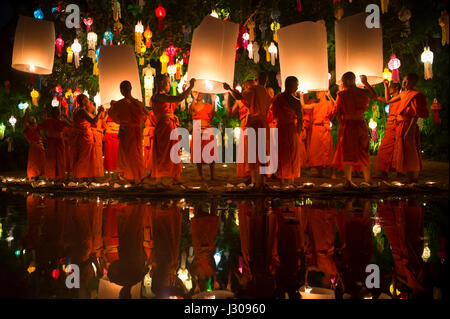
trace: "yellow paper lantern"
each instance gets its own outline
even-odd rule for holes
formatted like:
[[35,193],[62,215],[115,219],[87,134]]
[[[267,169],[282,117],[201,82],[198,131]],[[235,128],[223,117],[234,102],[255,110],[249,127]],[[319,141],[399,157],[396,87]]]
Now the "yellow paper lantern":
[[167,72],[167,65],[169,61],[169,57],[165,51],[164,51],[160,58],[161,66],[161,74],[166,74]]
[[127,45],[119,45],[115,46],[103,46],[101,47],[98,59],[99,79],[99,89],[103,107],[109,107],[110,100],[115,100],[117,101],[123,98],[120,92],[120,83],[125,80],[128,80],[132,86],[132,96],[137,99],[142,101],[141,85],[140,81],[139,72],[134,51],[132,47]]
[[384,68],[383,77],[383,79],[387,79],[390,83],[392,80],[392,74],[389,70],[388,68]]
[[273,32],[273,40],[276,42],[278,42],[278,31],[280,28],[280,24],[277,22],[272,22],[270,27]]
[[238,24],[208,16],[204,18],[199,26],[194,30],[193,35],[187,74],[188,81],[192,78],[196,79],[194,90],[206,93],[225,93],[223,86],[224,82],[232,84],[234,79],[234,73],[236,50],[236,39],[238,38],[239,26]]
[[326,27],[323,20],[316,22],[307,21],[295,24],[284,27],[279,30],[279,50],[280,70],[283,89],[285,80],[289,76],[296,76],[303,90],[315,91],[328,90],[329,85],[328,72],[327,39]]
[[11,68],[24,72],[43,75],[52,73],[55,51],[55,37],[54,22],[42,20],[23,16],[19,16],[15,34]]
[[34,106],[38,106],[38,100],[40,95],[39,92],[34,89],[33,89],[30,94],[30,95],[32,99],[32,105]]
[[67,56],[67,63],[72,63],[73,59],[73,52],[71,46],[69,46],[66,48]]
[[144,28],[141,21],[138,21],[138,22],[135,27],[135,50],[136,54],[138,54],[140,53],[143,36]]
[[343,74],[349,71],[354,72],[358,80],[360,75],[366,75],[370,84],[373,85],[383,81],[383,51],[382,28],[367,28],[365,22],[367,13],[361,13],[347,17],[335,22],[335,37],[336,67],[336,76],[337,84],[340,84],[341,78]]

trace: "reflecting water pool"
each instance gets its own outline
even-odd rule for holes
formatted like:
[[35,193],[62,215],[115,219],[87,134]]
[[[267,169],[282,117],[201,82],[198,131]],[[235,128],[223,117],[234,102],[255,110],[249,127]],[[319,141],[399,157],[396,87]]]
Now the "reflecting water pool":
[[237,198],[212,197],[198,198],[177,198],[160,200],[103,198],[99,197],[66,197],[39,194],[2,192],[0,214],[0,298],[217,298],[328,299],[383,299],[446,298],[448,291],[444,284],[447,270],[448,195],[372,198],[257,197]]

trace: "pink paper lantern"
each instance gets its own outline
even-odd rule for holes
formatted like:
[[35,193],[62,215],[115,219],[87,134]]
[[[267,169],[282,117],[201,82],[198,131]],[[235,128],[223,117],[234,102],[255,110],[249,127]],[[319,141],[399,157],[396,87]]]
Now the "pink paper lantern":
[[397,58],[396,57],[394,53],[391,57],[390,61],[388,63],[388,67],[392,72],[392,79],[394,83],[400,83],[399,73],[398,69],[401,65],[401,63],[399,59]]
[[55,40],[56,48],[56,53],[60,58],[62,55],[62,49],[64,44],[64,40],[63,40],[60,35],[60,37],[59,37]]

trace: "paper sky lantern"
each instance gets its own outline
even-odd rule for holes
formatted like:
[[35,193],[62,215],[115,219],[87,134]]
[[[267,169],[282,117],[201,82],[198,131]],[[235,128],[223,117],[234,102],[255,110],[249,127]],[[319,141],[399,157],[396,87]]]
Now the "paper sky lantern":
[[163,24],[163,19],[164,19],[166,15],[166,11],[165,10],[162,6],[160,2],[158,6],[155,10],[155,14],[158,19],[158,23],[159,31],[162,32]]
[[205,93],[223,93],[227,92],[223,88],[223,82],[232,84],[234,79],[234,75],[236,40],[238,36],[238,24],[214,18],[208,15],[203,20],[199,26],[194,30],[193,35],[188,68],[187,77],[188,81],[192,78],[196,79],[194,90]]
[[123,98],[120,92],[120,83],[125,80],[131,81],[132,89],[132,96],[137,99],[142,101],[141,87],[138,68],[135,54],[133,48],[127,45],[119,45],[117,46],[102,46],[100,52],[98,60],[99,78],[99,88],[102,104],[108,107],[111,100],[115,100],[117,101]]
[[23,16],[19,16],[15,34],[12,61],[12,68],[24,72],[36,74],[51,74],[53,66],[55,50],[55,36],[54,23],[50,21],[41,20]]
[[388,63],[388,67],[392,72],[392,79],[394,83],[400,83],[399,72],[398,70],[401,65],[400,59],[396,58],[395,54],[392,54],[392,55],[389,62]]
[[433,113],[434,115],[434,123],[437,124],[441,122],[441,120],[439,116],[439,112],[442,110],[442,106],[435,97],[432,105],[431,103],[430,109]]
[[424,50],[424,51],[421,55],[421,60],[424,64],[424,76],[425,80],[432,79],[433,75],[432,68],[433,59],[434,55],[432,51],[431,52],[429,47],[425,47]]
[[279,43],[279,55],[282,87],[284,87],[285,79],[289,76],[296,76],[303,89],[310,90],[328,90],[329,85],[328,76],[327,36],[325,24],[321,21],[315,22],[308,21],[287,26],[282,28],[278,31]]
[[366,17],[366,13],[362,13],[347,17],[335,22],[336,79],[339,85],[343,74],[349,71],[354,72],[357,78],[361,75],[366,75],[368,80],[369,84],[373,85],[383,81],[382,73],[383,71],[383,53],[382,28],[367,28],[365,23]]

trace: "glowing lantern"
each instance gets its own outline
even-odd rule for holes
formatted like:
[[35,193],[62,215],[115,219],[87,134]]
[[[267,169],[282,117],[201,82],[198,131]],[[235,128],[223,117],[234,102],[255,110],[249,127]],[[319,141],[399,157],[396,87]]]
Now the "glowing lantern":
[[36,74],[51,74],[53,66],[55,50],[55,36],[54,23],[49,21],[41,20],[23,16],[19,16],[15,34],[11,68],[24,72]]
[[388,8],[389,0],[381,0],[381,9],[383,14],[388,12]]
[[62,48],[64,44],[63,38],[59,37],[55,40],[56,49],[56,53],[60,58],[62,55]]
[[[188,67],[187,77],[188,81],[192,78],[196,79],[194,90],[206,93],[223,93],[227,92],[223,88],[223,83],[233,83],[234,76],[235,58],[236,40],[238,36],[238,24],[214,18],[208,15],[204,18],[199,26],[194,30],[193,34],[190,57],[190,61]],[[209,87],[206,86],[209,82]]]
[[38,106],[38,100],[40,95],[39,92],[34,89],[33,89],[30,94],[30,95],[32,99],[32,105],[34,106]]
[[431,256],[431,251],[429,247],[428,248],[428,244],[425,244],[422,256],[421,256],[424,262],[427,262],[428,260]]
[[56,95],[58,99],[59,100],[62,94],[62,87],[59,85],[54,88]]
[[79,107],[78,106],[77,98],[81,93],[81,92],[77,87],[73,93],[73,96],[75,108]]
[[118,21],[121,17],[121,6],[119,1],[117,0],[113,0],[113,8],[112,6],[113,13],[113,17],[114,21]]
[[145,102],[145,106],[150,106],[150,99],[153,94],[154,82],[154,75],[156,75],[156,70],[149,65],[141,71],[144,79]]
[[210,15],[211,16],[215,18],[219,18],[219,17],[216,11],[214,10],[213,9]]
[[249,43],[247,47],[249,58],[249,59],[253,59],[253,44],[251,43]]
[[243,38],[243,44],[244,50],[247,50],[248,44],[248,42],[250,38],[249,33],[246,31],[245,31],[242,36]]
[[173,65],[174,63],[174,57],[176,53],[176,49],[172,43],[171,44],[166,50],[166,52],[169,58],[169,65]]
[[266,52],[266,61],[269,62],[270,62],[270,54],[268,48],[270,47],[266,44],[265,46],[264,44],[264,49]]
[[390,83],[392,80],[392,74],[387,67],[386,69],[385,67],[383,74],[383,79],[385,79],[389,81]]
[[102,105],[108,105],[112,99],[117,101],[123,98],[119,91],[120,83],[125,79],[131,82],[132,88],[132,96],[138,100],[142,101],[141,85],[139,76],[139,72],[134,51],[131,46],[123,45],[116,46],[102,46],[100,52],[98,60],[99,76],[99,89],[102,100]]
[[446,10],[442,10],[441,13],[441,15],[438,20],[440,27],[441,25],[442,33],[442,38],[441,43],[442,41],[442,46],[446,46],[445,45],[450,43],[449,40],[449,15],[447,11]]
[[255,40],[255,35],[254,30],[255,26],[255,22],[252,17],[249,21],[248,20],[247,26],[249,30],[249,41],[252,42]]
[[177,58],[176,61],[176,65],[175,63],[176,68],[176,72],[175,77],[176,80],[180,80],[181,78],[181,74],[182,70],[181,69],[183,62],[178,60]]
[[278,50],[274,43],[272,41],[271,44],[268,49],[269,54],[270,53],[272,67],[273,66],[275,65],[275,59],[277,58],[277,54]]
[[113,25],[113,29],[116,35],[116,38],[119,38],[120,36],[121,30],[122,32],[123,27],[122,23],[120,21],[116,21]]
[[57,107],[59,106],[59,102],[56,96],[54,96],[51,103],[52,107]]
[[411,17],[411,12],[408,8],[404,7],[401,7],[403,8],[399,11],[398,16],[399,20],[403,23],[403,26],[404,30],[400,33],[401,37],[406,37],[409,35],[410,31],[410,25],[409,21]]
[[365,22],[367,13],[361,13],[347,17],[335,22],[335,28],[336,76],[337,84],[339,84],[343,74],[349,71],[354,72],[357,78],[361,75],[366,75],[368,79],[369,84],[373,85],[383,81],[382,73],[383,69],[383,51],[382,28],[367,28]]
[[41,9],[40,8],[34,11],[34,17],[37,19],[43,20],[41,19],[43,19],[44,15]]
[[392,54],[392,55],[389,62],[388,63],[388,67],[392,72],[392,79],[394,83],[400,83],[399,72],[398,70],[401,65],[400,59],[396,58],[395,54]]
[[143,37],[144,28],[141,21],[138,21],[138,22],[135,27],[135,50],[136,54],[139,54]]
[[15,132],[15,125],[17,121],[15,117],[12,115],[11,116],[9,119],[9,122],[13,128],[13,132]]
[[369,129],[370,127],[372,131],[371,137],[372,135],[372,141],[377,141],[377,122],[372,119],[374,118],[371,118],[369,122]]
[[148,25],[144,33],[145,34],[143,34],[146,40],[145,41],[146,48],[150,48],[151,47],[151,43],[152,33]]
[[259,63],[260,58],[259,53],[259,49],[260,47],[258,43],[257,42],[253,42],[252,45],[252,57],[255,64]]
[[425,47],[424,50],[424,51],[421,56],[421,60],[424,64],[424,76],[425,80],[432,79],[433,75],[432,68],[433,58],[434,56],[432,50],[431,52],[429,47]]
[[96,46],[98,38],[97,34],[94,32],[90,32],[87,34],[88,52],[88,57],[95,59],[96,54],[95,52],[96,50]]
[[73,59],[73,51],[71,47],[72,46],[68,46],[66,49],[67,55],[67,63],[72,63]]
[[0,123],[0,139],[1,141],[4,137],[5,129],[5,125],[2,123]]
[[22,111],[23,114],[24,112],[29,105],[27,102],[21,102],[18,104],[18,108]]
[[175,74],[176,72],[176,65],[169,65],[167,69],[167,72],[169,76],[171,84],[172,82],[173,84]]
[[166,15],[166,11],[165,10],[161,5],[161,2],[156,9],[155,12],[155,14],[158,19],[158,21],[159,31],[162,32],[163,24],[163,19],[164,19]]
[[60,275],[60,273],[59,269],[54,269],[52,272],[52,278],[54,279],[58,279]]
[[341,4],[337,4],[334,11],[334,15],[337,20],[340,20],[343,16],[344,14],[344,10]]
[[81,51],[81,45],[79,43],[77,37],[76,39],[75,37],[74,42],[71,47],[73,52],[74,52],[74,56],[75,62],[74,60],[75,66],[75,68],[78,68],[79,66],[79,58],[80,60],[79,54]]
[[169,58],[166,52],[167,51],[164,51],[160,58],[161,66],[161,74],[166,74],[167,72],[167,65],[169,61]]
[[88,34],[91,30],[91,26],[93,23],[93,19],[90,17],[86,18],[84,18],[83,21],[86,26],[86,31]]
[[278,42],[278,32],[277,32],[280,28],[280,24],[278,23],[273,22],[272,24],[271,22],[271,29],[273,32],[273,41]]
[[442,106],[435,97],[433,103],[434,104],[431,104],[430,108],[433,113],[434,117],[434,123],[437,124],[441,122],[441,120],[439,116],[439,112],[442,110]]
[[94,97],[94,103],[95,103],[97,107],[101,105],[101,98],[99,92],[97,92],[97,93]]
[[103,38],[103,45],[108,46],[112,45],[113,37],[114,37],[112,33],[109,28],[105,31]]
[[285,79],[289,76],[295,76],[299,81],[299,83],[310,90],[328,90],[329,85],[328,72],[327,39],[326,28],[323,21],[314,22],[308,21],[287,26],[279,30],[279,53],[281,77],[280,81],[283,88]]

